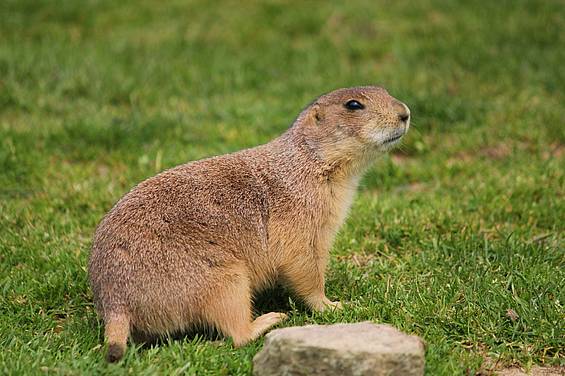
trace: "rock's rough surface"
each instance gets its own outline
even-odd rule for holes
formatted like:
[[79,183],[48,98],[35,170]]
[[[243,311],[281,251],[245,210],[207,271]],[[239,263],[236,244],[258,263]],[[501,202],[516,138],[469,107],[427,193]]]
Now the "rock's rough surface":
[[500,376],[565,376],[565,367],[558,366],[550,367],[545,367],[535,366],[531,368],[529,373],[526,372],[519,368],[514,367],[510,368],[503,369],[496,371],[496,374]]
[[390,376],[397,375],[410,376],[424,374],[424,343],[419,337],[407,335],[388,325],[378,325],[368,322],[355,324],[317,325],[279,329],[267,334],[264,348],[255,356],[253,373],[257,376],[280,375],[353,375],[357,376],[366,375]]

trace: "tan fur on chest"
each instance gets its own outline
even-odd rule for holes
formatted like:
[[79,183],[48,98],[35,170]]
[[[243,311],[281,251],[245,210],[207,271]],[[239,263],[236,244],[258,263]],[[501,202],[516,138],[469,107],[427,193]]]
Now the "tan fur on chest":
[[282,278],[283,282],[289,278],[309,278],[313,276],[323,275],[329,256],[330,249],[336,234],[346,218],[350,207],[354,199],[358,181],[357,176],[347,180],[329,181],[303,182],[302,188],[308,187],[309,194],[289,199],[283,207],[273,213],[270,219],[269,228],[269,259],[274,275],[265,275],[267,285],[275,278]]
[[328,195],[326,215],[322,217],[322,225],[320,229],[319,237],[323,247],[330,246],[337,232],[346,219],[357,190],[358,181],[358,177],[354,177],[348,180],[333,182],[328,184],[326,190]]

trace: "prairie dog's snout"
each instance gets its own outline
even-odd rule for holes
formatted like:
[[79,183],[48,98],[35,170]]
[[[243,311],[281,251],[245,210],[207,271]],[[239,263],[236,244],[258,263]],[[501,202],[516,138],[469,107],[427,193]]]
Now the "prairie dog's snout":
[[389,138],[385,142],[387,146],[391,146],[401,139],[405,135],[409,128],[410,124],[410,111],[407,105],[395,99],[392,99],[392,106],[398,117],[398,122],[396,128],[391,133]]
[[408,125],[410,118],[410,111],[407,105],[395,99],[392,100],[392,105],[395,111],[397,112],[399,120],[404,123]]
[[142,182],[123,197],[103,219],[96,230],[89,262],[89,277],[97,309],[104,321],[109,361],[118,361],[123,355],[131,332],[147,337],[160,336],[206,325],[213,326],[239,346],[256,338],[286,317],[284,313],[271,312],[253,319],[252,296],[256,292],[281,280],[313,310],[335,309],[342,305],[327,299],[324,290],[324,274],[334,236],[345,219],[361,176],[378,152],[390,149],[408,130],[410,119],[409,108],[379,87],[369,86],[336,90],[319,97],[301,113],[287,132],[267,144],[238,152],[180,165]]

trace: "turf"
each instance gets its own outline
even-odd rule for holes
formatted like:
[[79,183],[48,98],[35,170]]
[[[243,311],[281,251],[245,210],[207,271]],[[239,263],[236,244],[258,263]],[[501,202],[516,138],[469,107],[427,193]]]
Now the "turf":
[[137,182],[173,165],[264,143],[283,132],[303,106],[318,95],[338,87],[379,83],[410,106],[414,124],[401,149],[377,161],[365,178],[351,213],[333,248],[327,283],[328,296],[346,302],[343,312],[312,314],[282,292],[263,299],[257,311],[267,311],[281,305],[291,316],[284,326],[370,320],[394,325],[427,340],[426,371],[433,375],[483,374],[504,365],[563,364],[565,360],[565,256],[563,239],[565,223],[564,177],[565,155],[565,13],[562,1],[422,1],[274,2],[194,1],[59,1],[3,0],[0,7],[0,374],[248,374],[262,340],[240,349],[199,335],[168,341],[150,348],[131,348],[119,365],[105,365],[101,323],[94,312],[85,269],[93,230],[105,212]]

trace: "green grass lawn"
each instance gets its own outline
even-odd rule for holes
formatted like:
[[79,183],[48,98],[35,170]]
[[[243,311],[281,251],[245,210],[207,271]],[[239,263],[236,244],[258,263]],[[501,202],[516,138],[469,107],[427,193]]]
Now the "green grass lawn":
[[85,270],[93,231],[105,212],[137,182],[173,165],[264,143],[283,132],[302,108],[319,94],[344,86],[379,84],[410,106],[414,124],[401,149],[377,161],[364,180],[347,222],[334,245],[327,285],[328,297],[346,302],[344,311],[312,314],[280,292],[263,299],[257,311],[267,311],[280,304],[291,316],[284,326],[367,321],[392,324],[427,341],[426,368],[429,375],[471,375],[514,364],[527,368],[535,364],[556,365],[565,363],[565,173],[565,7],[561,1],[405,1],[291,2],[179,1],[76,1],[2,0],[0,8],[0,374],[249,374],[254,354],[262,347],[262,340],[240,349],[199,336],[169,341],[151,348],[130,348],[123,363],[108,366],[103,360],[102,325],[94,310]]

